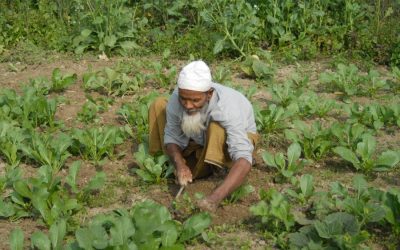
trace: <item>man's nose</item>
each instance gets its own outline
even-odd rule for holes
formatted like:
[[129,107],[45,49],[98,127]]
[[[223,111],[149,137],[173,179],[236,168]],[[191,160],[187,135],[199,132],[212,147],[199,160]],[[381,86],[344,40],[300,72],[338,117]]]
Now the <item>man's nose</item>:
[[185,105],[185,109],[190,110],[194,108],[194,106],[192,102],[188,101],[186,101],[184,107]]

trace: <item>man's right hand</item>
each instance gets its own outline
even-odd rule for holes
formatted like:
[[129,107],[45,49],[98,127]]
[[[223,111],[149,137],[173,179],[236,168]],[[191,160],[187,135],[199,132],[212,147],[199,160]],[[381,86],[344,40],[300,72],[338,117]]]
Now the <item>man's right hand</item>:
[[178,167],[177,165],[176,170],[176,175],[178,182],[180,186],[186,186],[187,184],[192,182],[192,175],[191,171],[189,167],[185,165],[182,165]]

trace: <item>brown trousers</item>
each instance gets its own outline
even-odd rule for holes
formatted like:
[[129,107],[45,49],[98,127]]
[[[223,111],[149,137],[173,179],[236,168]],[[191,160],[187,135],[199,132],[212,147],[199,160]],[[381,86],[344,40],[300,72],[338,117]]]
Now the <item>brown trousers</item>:
[[[200,178],[208,175],[211,171],[210,164],[220,167],[231,167],[233,162],[228,153],[227,149],[225,129],[216,122],[210,122],[210,123],[207,129],[205,145],[204,146],[197,144],[191,140],[188,145],[183,151],[182,153],[186,161],[192,172],[193,178]],[[164,97],[158,97],[152,104],[149,109],[149,153],[154,154],[161,151],[166,152],[163,141],[164,137],[164,129],[166,125],[166,108],[168,100]],[[248,133],[249,138],[255,147],[258,140],[258,135],[253,133]],[[255,149],[252,155],[254,156]]]

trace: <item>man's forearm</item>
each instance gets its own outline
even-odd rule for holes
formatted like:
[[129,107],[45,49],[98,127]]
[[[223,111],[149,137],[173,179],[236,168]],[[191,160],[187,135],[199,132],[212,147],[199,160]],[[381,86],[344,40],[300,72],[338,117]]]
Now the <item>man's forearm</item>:
[[244,182],[247,175],[250,172],[251,168],[251,164],[247,160],[243,158],[239,158],[238,160],[234,162],[232,167],[223,182],[208,198],[214,202],[218,203],[220,202],[226,197],[230,194]]
[[178,168],[184,164],[185,164],[185,161],[182,155],[182,149],[176,144],[170,143],[166,145],[166,150],[167,154],[172,162],[176,168]]

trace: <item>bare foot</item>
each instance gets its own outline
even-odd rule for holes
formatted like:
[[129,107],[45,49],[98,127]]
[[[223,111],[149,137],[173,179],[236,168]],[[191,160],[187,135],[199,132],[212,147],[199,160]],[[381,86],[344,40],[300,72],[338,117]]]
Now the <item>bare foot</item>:
[[211,201],[206,198],[198,201],[196,205],[200,210],[213,213],[217,210],[218,206],[219,205]]

